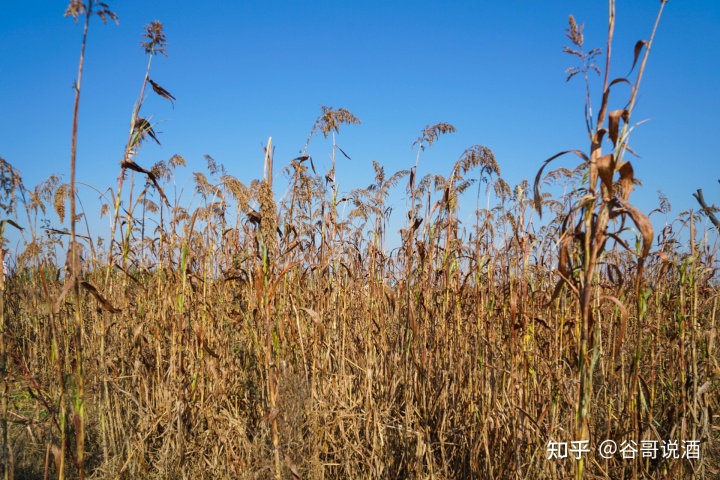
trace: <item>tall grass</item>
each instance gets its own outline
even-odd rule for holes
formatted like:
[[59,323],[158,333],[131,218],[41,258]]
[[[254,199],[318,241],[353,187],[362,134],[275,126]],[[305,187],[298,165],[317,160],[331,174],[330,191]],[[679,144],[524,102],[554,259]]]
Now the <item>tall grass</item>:
[[[3,457],[5,478],[306,478],[714,478],[720,474],[717,320],[717,242],[699,229],[697,215],[684,211],[655,237],[647,216],[628,203],[635,177],[622,152],[627,151],[632,109],[653,38],[636,46],[637,78],[614,81],[608,75],[615,14],[612,1],[601,110],[594,118],[586,96],[590,154],[574,151],[583,161],[572,169],[560,168],[543,175],[547,160],[532,186],[526,181],[512,188],[501,178],[500,165],[489,147],[471,146],[444,172],[417,178],[421,153],[455,128],[445,122],[426,126],[417,140],[414,166],[390,175],[375,162],[373,184],[341,195],[335,172],[339,136],[361,121],[347,110],[323,107],[299,156],[280,169],[288,184],[279,188],[271,138],[257,160],[264,163],[264,178],[245,185],[208,155],[206,170],[193,172],[193,200],[188,205],[170,201],[163,192],[186,162],[179,154],[145,169],[137,161],[144,140],[159,141],[142,107],[146,86],[171,102],[176,99],[149,76],[152,59],[166,47],[161,23],[153,22],[145,29],[143,49],[149,60],[131,122],[117,187],[102,197],[102,213],[112,215],[109,235],[77,231],[76,188],[54,177],[28,190],[8,162],[0,160],[0,206],[13,227],[25,222],[25,247],[0,285]],[[602,440],[648,442],[699,440],[699,459],[600,457],[597,448]],[[569,76],[592,74],[597,51],[583,52],[582,29],[571,16],[568,51],[582,61]],[[459,206],[474,185],[495,202],[476,210],[476,224],[463,226],[458,219]],[[332,136],[331,170],[318,173],[307,148],[315,133]],[[588,440],[591,448],[582,460],[548,458],[548,443]],[[404,188],[408,199],[404,229],[389,232],[391,190]],[[609,92],[617,82],[633,84],[628,107],[610,111]],[[63,224],[67,201],[71,201],[70,231],[50,227],[51,209]],[[555,199],[540,192],[552,184],[567,188]],[[148,180],[135,196],[135,172]],[[388,237],[400,238],[400,247],[387,251]],[[604,135],[612,142],[611,153],[601,154]],[[662,197],[657,212],[669,214],[669,201]],[[68,251],[65,268],[56,252]],[[18,216],[16,196],[24,199]],[[94,5],[109,16],[106,4]]]

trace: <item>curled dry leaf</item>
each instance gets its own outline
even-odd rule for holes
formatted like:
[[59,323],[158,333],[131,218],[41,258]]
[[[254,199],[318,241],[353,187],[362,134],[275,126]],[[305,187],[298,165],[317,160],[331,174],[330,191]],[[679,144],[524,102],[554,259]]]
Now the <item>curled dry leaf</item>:
[[613,80],[608,86],[609,88],[619,83],[627,83],[632,89],[633,84],[627,78],[621,77]]
[[633,70],[636,64],[643,47],[648,45],[648,42],[645,40],[640,40],[635,44],[634,51],[634,58],[632,66],[630,71],[628,74]]
[[587,155],[581,151],[577,150],[568,150],[556,154],[545,160],[542,166],[537,173],[534,183],[534,200],[535,208],[542,219],[542,198],[539,189],[540,180],[544,169],[550,162],[559,157],[569,153],[572,153],[578,156],[586,162],[589,162]]
[[602,150],[601,143],[592,142],[589,169],[589,186],[591,193],[594,193],[597,188],[598,176],[598,162],[602,155]]
[[148,78],[148,81],[151,85],[155,93],[171,102],[174,108],[174,103],[173,101],[177,99],[161,86],[152,80],[153,79]]
[[170,204],[163,190],[159,184],[156,177],[152,171],[143,168],[135,162],[128,160],[123,160],[121,163],[121,167],[135,171],[139,173],[143,173],[147,175],[148,179],[153,183],[156,189],[167,206],[170,208]]
[[603,197],[608,199],[612,193],[613,180],[614,174],[614,158],[612,154],[605,154],[597,160],[597,171],[605,190]]
[[109,312],[114,314],[122,311],[112,306],[112,305],[109,301],[105,299],[93,285],[88,282],[84,281],[79,284],[88,291],[98,302],[102,308]]
[[644,215],[641,211],[627,202],[621,201],[620,203],[630,216],[637,227],[640,231],[643,238],[643,243],[640,258],[644,260],[644,259],[649,253],[653,238],[653,229],[648,217]]
[[351,160],[351,158],[338,146],[337,145],[338,150],[349,160]]
[[24,229],[17,224],[17,223],[10,219],[5,219],[1,221],[0,222],[0,232],[4,231],[5,224],[9,224],[21,231]]
[[565,236],[560,243],[560,253],[558,263],[558,269],[561,274],[568,279],[571,278],[570,254],[569,249],[573,241],[573,236]]
[[627,121],[629,117],[629,113],[628,110],[622,109],[611,111],[608,117],[608,130],[609,136],[614,145],[617,145],[617,141],[619,136],[619,130],[620,120]]
[[138,132],[139,138],[143,139],[147,135],[151,137],[158,145],[161,145],[156,135],[154,130],[148,120],[141,117],[138,117],[135,122],[134,126],[134,130]]
[[633,168],[630,162],[624,162],[619,166],[618,171],[620,175],[620,183],[622,194],[622,201],[627,202],[632,191],[634,187],[634,173]]
[[114,267],[123,272],[125,275],[142,288],[146,290],[145,286],[133,275],[117,263],[114,263]]

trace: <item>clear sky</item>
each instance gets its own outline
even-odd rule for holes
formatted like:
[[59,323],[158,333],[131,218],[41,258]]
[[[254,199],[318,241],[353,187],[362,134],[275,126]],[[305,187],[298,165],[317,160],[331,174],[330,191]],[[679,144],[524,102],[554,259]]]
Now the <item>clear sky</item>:
[[[420,160],[420,175],[430,172],[447,175],[464,149],[479,143],[493,149],[505,179],[512,187],[524,179],[532,180],[544,159],[564,149],[589,149],[583,114],[584,87],[579,77],[566,84],[565,68],[576,65],[574,58],[562,52],[569,13],[585,26],[585,48],[606,47],[607,1],[522,0],[445,2],[409,1],[224,1],[204,2],[107,0],[121,23],[104,25],[96,16],[90,26],[80,111],[77,179],[101,190],[115,186],[134,104],[148,60],[138,44],[144,26],[155,19],[164,23],[169,57],[155,57],[151,77],[178,98],[174,105],[150,93],[142,111],[153,119],[162,145],[144,144],[137,162],[146,167],[180,153],[188,162],[187,173],[205,169],[204,153],[212,156],[243,182],[262,177],[262,144],[274,137],[276,173],[299,153],[323,105],[348,109],[363,121],[361,126],[343,126],[336,142],[353,158],[338,163],[337,176],[341,192],[368,185],[373,178],[372,159],[384,165],[388,173],[412,167],[416,158],[410,147],[425,125],[449,121],[458,131],[442,137]],[[720,2],[713,0],[670,0],[666,6],[632,120],[651,119],[634,130],[631,145],[641,158],[633,159],[636,175],[645,183],[630,199],[646,213],[657,206],[657,190],[662,190],[673,204],[671,219],[683,210],[699,208],[690,194],[702,187],[708,201],[720,204],[720,166],[715,148],[720,106]],[[55,172],[68,181],[73,94],[83,27],[63,16],[67,1],[6,2],[0,23],[0,155],[20,170],[28,188]],[[624,76],[629,71],[635,41],[649,37],[660,0],[618,0],[612,76]],[[330,142],[314,136],[309,151],[319,169],[329,165]],[[80,189],[84,204],[89,212],[98,197],[94,191]],[[627,90],[618,87],[613,107],[625,105]],[[599,105],[601,77],[593,78],[594,106]],[[556,161],[557,166],[575,167],[575,157]],[[400,186],[396,213],[404,210]],[[103,226],[95,235],[108,235]]]

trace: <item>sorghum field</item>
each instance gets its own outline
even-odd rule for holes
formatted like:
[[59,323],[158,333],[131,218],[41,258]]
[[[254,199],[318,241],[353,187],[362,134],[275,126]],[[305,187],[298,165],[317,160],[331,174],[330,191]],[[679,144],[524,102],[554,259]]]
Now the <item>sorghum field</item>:
[[[151,81],[152,60],[167,43],[160,21],[147,25],[141,47],[149,59],[115,186],[97,186],[109,231],[90,230],[75,181],[76,130],[84,57],[79,62],[69,182],[52,176],[37,186],[26,186],[11,159],[0,161],[2,233],[21,230],[24,246],[0,281],[2,461],[4,478],[190,479],[201,478],[431,478],[435,479],[720,478],[717,233],[703,228],[705,213],[684,212],[655,232],[650,220],[668,213],[669,199],[660,197],[656,211],[643,213],[631,203],[643,167],[626,159],[633,109],[653,38],[632,45],[615,45],[635,52],[631,75],[617,79],[608,75],[612,56],[583,50],[582,28],[570,17],[567,51],[575,64],[567,73],[580,83],[597,69],[604,81],[601,106],[587,119],[588,148],[539,159],[527,182],[511,188],[501,177],[501,162],[481,144],[468,148],[448,170],[421,178],[415,176],[424,151],[455,130],[448,122],[425,127],[414,144],[415,164],[395,173],[376,163],[374,184],[342,195],[336,187],[334,160],[346,155],[333,141],[331,170],[318,172],[310,155],[274,160],[271,139],[257,161],[264,164],[265,177],[244,185],[208,156],[206,172],[193,172],[194,208],[179,205],[165,191],[185,162],[181,155],[146,166],[137,155],[144,143],[158,140],[141,107],[147,94],[173,101],[172,87]],[[103,26],[89,18],[115,19],[109,6],[94,0],[72,0],[67,10],[84,30],[82,49]],[[361,121],[349,110],[323,107],[309,135],[331,137]],[[489,194],[489,209],[478,205],[474,225],[458,222],[460,202],[476,202],[470,187]],[[404,218],[400,231],[389,231],[391,209]],[[406,205],[389,204],[393,190],[406,196]],[[573,159],[575,169],[559,168],[558,158]],[[609,15],[608,48],[613,42],[614,16]]]

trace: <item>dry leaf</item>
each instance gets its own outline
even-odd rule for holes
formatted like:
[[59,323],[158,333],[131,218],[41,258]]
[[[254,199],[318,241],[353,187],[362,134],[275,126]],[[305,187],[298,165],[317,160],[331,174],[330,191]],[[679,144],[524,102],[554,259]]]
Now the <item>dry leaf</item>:
[[104,309],[112,313],[120,313],[122,310],[113,307],[111,303],[103,297],[93,285],[88,282],[82,281],[80,285],[91,293],[95,298],[101,306]]
[[623,162],[617,170],[620,174],[620,182],[622,194],[622,198],[624,202],[627,202],[632,191],[634,187],[634,172],[632,166],[630,162]]
[[172,95],[169,92],[149,78],[148,77],[148,81],[151,85],[155,93],[164,98],[170,101],[174,109],[174,104],[173,100],[177,99]]

